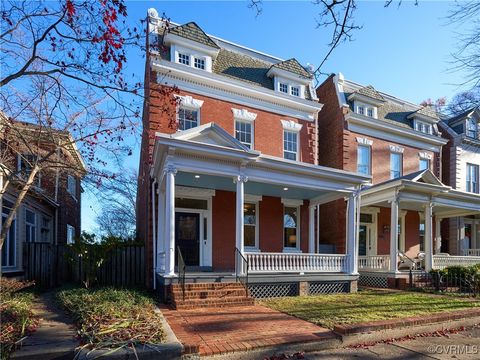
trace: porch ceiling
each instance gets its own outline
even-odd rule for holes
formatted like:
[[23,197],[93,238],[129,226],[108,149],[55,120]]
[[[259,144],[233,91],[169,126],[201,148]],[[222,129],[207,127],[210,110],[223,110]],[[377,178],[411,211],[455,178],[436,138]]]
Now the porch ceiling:
[[[278,185],[261,183],[253,181],[247,181],[245,184],[245,194],[260,195],[302,200],[305,199],[311,199],[320,196],[331,194],[331,191],[321,191],[289,186],[289,185],[282,186]],[[194,173],[179,171],[176,176],[176,180],[175,181],[177,185],[202,188],[236,192],[236,186],[231,177],[225,177]],[[340,192],[339,194],[339,198],[343,196]],[[196,174],[199,178],[195,178]],[[284,190],[285,187],[289,190]]]

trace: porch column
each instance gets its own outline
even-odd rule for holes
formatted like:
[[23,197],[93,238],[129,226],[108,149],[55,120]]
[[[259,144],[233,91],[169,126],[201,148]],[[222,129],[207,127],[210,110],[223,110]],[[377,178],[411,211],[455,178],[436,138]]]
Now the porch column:
[[441,251],[442,240],[441,231],[441,218],[436,217],[435,220],[435,254],[439,254]]
[[240,175],[233,180],[236,182],[236,246],[242,255],[244,252],[244,183],[248,181],[247,177],[243,175]]
[[398,270],[397,256],[398,246],[398,214],[399,210],[398,201],[397,195],[391,202],[391,213],[390,236],[390,272],[397,272]]
[[166,253],[165,276],[175,276],[175,176],[177,171],[175,167],[171,166],[167,166],[165,170],[166,189],[165,202],[165,235]]
[[159,185],[158,200],[158,205],[157,234],[157,255],[156,253],[157,259],[156,263],[157,265],[156,272],[165,271],[165,221],[165,191],[160,190],[161,185]]
[[347,201],[347,254],[349,257],[349,264],[348,268],[351,274],[358,274],[358,243],[357,218],[356,214],[358,198],[358,194],[353,193]]
[[309,209],[309,247],[308,249],[309,253],[315,253],[315,206],[310,206]]
[[430,201],[425,207],[425,211],[424,215],[425,221],[425,271],[431,271],[433,264],[433,243],[432,220],[432,204]]

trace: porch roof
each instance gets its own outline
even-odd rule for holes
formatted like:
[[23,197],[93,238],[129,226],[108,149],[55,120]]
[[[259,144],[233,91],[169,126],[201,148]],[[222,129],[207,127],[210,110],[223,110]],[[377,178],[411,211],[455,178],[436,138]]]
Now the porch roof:
[[[175,166],[179,172],[178,179],[182,185],[191,186],[202,183],[204,187],[231,190],[232,178],[241,175],[247,176],[249,180],[246,190],[253,194],[277,196],[281,194],[287,195],[282,188],[288,187],[293,198],[304,199],[310,199],[312,204],[316,204],[330,201],[346,196],[355,190],[358,186],[369,182],[370,177],[346,171],[264,155],[260,152],[249,149],[216,124],[210,123],[171,135],[157,133],[154,152],[152,175],[162,180],[162,169],[169,165]],[[195,182],[192,174],[203,175]]]
[[430,202],[432,203],[434,215],[441,218],[446,217],[465,216],[469,215],[480,214],[480,195],[461,191],[455,189],[442,183],[430,170],[423,170],[395,179],[394,179],[365,188],[361,192],[361,202],[362,206],[376,205],[388,207],[390,203],[396,196],[401,203],[401,208],[409,210],[422,211],[424,206]]

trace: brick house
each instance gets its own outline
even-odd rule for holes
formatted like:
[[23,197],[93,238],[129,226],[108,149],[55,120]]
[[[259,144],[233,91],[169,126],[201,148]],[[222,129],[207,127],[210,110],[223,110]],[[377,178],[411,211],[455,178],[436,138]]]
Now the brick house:
[[[442,178],[444,183],[455,189],[476,194],[480,194],[480,187],[479,183],[480,173],[480,109],[477,107],[468,110],[456,116],[440,122],[440,127],[445,138],[450,140],[443,148],[443,169]],[[448,247],[449,252],[453,254],[475,256],[480,256],[480,215],[461,216],[449,219],[443,223],[442,230],[443,236],[453,240]],[[458,238],[464,241],[454,241]]]
[[[442,183],[442,148],[449,141],[442,137],[437,114],[428,107],[422,107],[379,91],[371,86],[365,86],[345,79],[342,74],[329,76],[317,89],[318,100],[324,105],[318,116],[319,138],[319,165],[370,175],[372,180],[371,184],[364,186],[360,194],[361,209],[359,214],[358,235],[359,268],[362,275],[360,282],[387,286],[387,278],[403,277],[400,270],[416,266],[425,266],[426,270],[436,267],[464,263],[469,259],[449,257],[445,254],[450,244],[459,242],[459,237],[441,233],[441,223],[459,214],[478,215],[480,207],[480,197],[460,191]],[[331,204],[322,205],[320,209],[320,244],[343,247],[342,234],[345,229],[345,205],[341,200]]]
[[[283,60],[207,34],[196,24],[171,25],[169,32],[164,32],[164,24],[152,8],[149,13],[146,72],[146,102],[143,114],[143,129],[137,201],[137,229],[140,237],[146,239],[148,266],[154,285],[164,290],[178,281],[178,256],[180,252],[186,267],[186,278],[188,282],[235,281],[235,274],[245,274],[244,261],[249,263],[249,289],[254,296],[279,295],[303,292],[356,290],[355,219],[358,187],[370,181],[370,176],[318,165],[317,113],[322,109],[312,85],[312,75],[294,59]],[[320,247],[317,236],[323,232],[318,215],[319,205],[336,200],[345,204],[342,216],[347,223],[338,236],[336,246]],[[162,99],[154,91],[162,86],[177,87],[176,102],[168,111],[158,111]],[[178,129],[172,127],[168,117],[173,114],[177,121]]]
[[[2,274],[6,276],[22,276],[24,267],[23,248],[25,243],[38,242],[56,244],[69,243],[74,241],[74,237],[80,236],[81,226],[81,179],[86,170],[81,155],[73,144],[69,150],[60,155],[63,161],[72,163],[71,168],[78,171],[57,171],[53,170],[40,172],[16,214],[13,223],[8,232],[1,254]],[[10,212],[19,191],[17,185],[21,186],[22,182],[17,182],[15,177],[22,177],[28,174],[28,159],[37,156],[24,146],[22,141],[5,143],[5,138],[0,136],[1,145],[0,184],[0,190],[9,178],[10,182],[1,200],[2,216],[2,222]],[[16,121],[15,129],[29,134],[28,136],[40,137],[44,130],[33,124]],[[61,137],[72,137],[64,132],[50,132],[49,135]],[[53,141],[46,141],[43,145],[44,150],[54,145]],[[2,122],[4,118],[2,114]]]

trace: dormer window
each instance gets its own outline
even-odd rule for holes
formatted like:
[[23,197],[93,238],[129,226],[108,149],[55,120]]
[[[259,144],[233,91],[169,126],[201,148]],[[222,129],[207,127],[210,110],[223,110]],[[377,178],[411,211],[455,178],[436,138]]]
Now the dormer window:
[[291,95],[296,96],[300,96],[300,90],[298,86],[292,86],[291,89]]
[[415,130],[426,134],[432,134],[433,132],[432,124],[427,123],[422,121],[416,120],[415,121]]
[[183,64],[189,66],[190,66],[190,56],[186,54],[180,53],[178,53],[178,63]]
[[477,139],[478,137],[478,130],[477,125],[475,119],[471,118],[468,118],[466,122],[466,136],[472,138]]
[[205,70],[205,59],[203,59],[195,57],[194,60],[194,67],[200,69]]
[[289,94],[288,93],[288,85],[284,83],[279,83],[279,91],[285,93]]
[[373,117],[374,115],[374,113],[373,108],[368,108],[367,111],[367,116],[369,117]]
[[358,113],[362,115],[366,114],[365,113],[365,108],[362,106],[358,106]]

